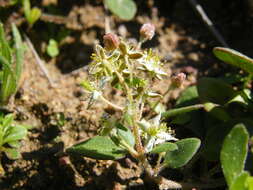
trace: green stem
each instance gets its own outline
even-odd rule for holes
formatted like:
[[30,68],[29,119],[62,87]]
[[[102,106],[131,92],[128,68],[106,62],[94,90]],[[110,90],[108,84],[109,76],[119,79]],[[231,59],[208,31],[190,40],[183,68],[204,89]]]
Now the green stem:
[[134,158],[138,158],[139,155],[137,151],[130,146],[123,140],[122,141],[121,139],[120,144],[125,147]]
[[119,72],[115,71],[115,73],[117,76],[119,80],[119,81],[126,91],[126,92],[129,102],[133,102],[133,99],[131,90],[126,83],[125,84],[124,78]]
[[156,102],[152,108],[154,110],[155,110],[157,106],[160,102],[162,99],[163,98],[170,92],[173,88],[171,85],[161,97],[159,97],[159,98]]

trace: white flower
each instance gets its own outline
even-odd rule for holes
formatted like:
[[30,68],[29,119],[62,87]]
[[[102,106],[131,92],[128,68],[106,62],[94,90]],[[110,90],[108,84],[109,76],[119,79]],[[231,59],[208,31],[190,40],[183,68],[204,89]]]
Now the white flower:
[[139,64],[142,66],[136,67],[140,70],[146,71],[153,75],[155,77],[161,80],[162,78],[162,76],[167,76],[167,73],[162,70],[161,67],[162,65],[158,56],[153,55],[152,51],[151,50],[147,52],[145,52],[144,56],[140,59],[139,60]]
[[148,121],[144,120],[145,119],[142,120],[138,123],[141,128],[140,132],[143,137],[145,140],[145,148],[146,152],[150,152],[153,148],[155,146],[159,144],[161,144],[167,141],[172,141],[170,140],[176,141],[177,139],[172,135],[171,131],[167,129],[166,123],[161,123],[161,113],[152,119]]

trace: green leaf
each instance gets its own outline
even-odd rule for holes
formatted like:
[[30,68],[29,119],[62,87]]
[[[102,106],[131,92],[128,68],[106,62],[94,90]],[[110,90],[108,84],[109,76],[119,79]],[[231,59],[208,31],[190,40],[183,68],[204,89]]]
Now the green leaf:
[[112,160],[119,159],[125,156],[127,151],[123,149],[115,144],[109,137],[103,136],[96,136],[94,137],[89,139],[82,142],[78,144],[74,145],[66,150],[68,154],[73,154],[81,156],[84,156],[96,159],[107,160]]
[[243,172],[238,176],[237,176],[231,185],[232,186],[228,189],[233,190],[248,190],[247,185],[247,180],[249,176],[249,173],[244,171],[245,172]]
[[165,143],[157,145],[158,146],[154,147],[150,153],[154,153],[158,154],[164,152],[173,151],[178,149],[178,147],[175,143],[165,142]]
[[15,125],[17,126],[9,126],[5,134],[3,141],[4,143],[8,143],[14,141],[23,139],[26,135],[27,133],[27,129],[24,127],[20,125]]
[[4,128],[10,125],[12,124],[10,123],[12,123],[14,119],[14,115],[13,114],[9,114],[7,115],[3,118],[3,119],[2,123],[3,127]]
[[247,180],[246,184],[247,183],[248,190],[253,190],[253,177],[252,176],[248,176]]
[[204,151],[203,156],[209,161],[215,161],[219,160],[220,156],[220,152],[222,147],[222,144],[224,139],[231,129],[231,128],[230,124],[224,123],[221,124],[213,126],[212,127],[208,132],[205,139]]
[[30,14],[31,10],[30,0],[22,0],[22,6],[23,4],[24,13],[27,20]]
[[50,39],[49,42],[48,47],[47,45],[47,50],[46,50],[48,55],[51,57],[57,57],[55,56],[59,55],[59,53],[58,42],[55,40],[54,39]]
[[162,118],[166,118],[165,119],[167,118],[176,116],[182,114],[196,110],[200,109],[204,107],[202,104],[196,104],[198,105],[187,106],[185,107],[172,109],[168,111],[162,113]]
[[132,147],[134,147],[135,143],[135,139],[130,129],[126,127],[119,123],[118,122],[116,126],[117,128],[117,134],[119,138],[123,140],[129,145]]
[[132,0],[105,0],[105,3],[107,7],[108,7],[111,12],[120,18],[124,20],[131,20],[135,16],[137,8],[135,2]]
[[96,90],[93,86],[90,81],[86,80],[85,80],[81,82],[81,86],[86,90],[89,92],[94,92],[92,91]]
[[253,60],[250,58],[244,55],[243,54],[232,49],[220,47],[215,47],[213,50],[213,52],[216,57],[224,62],[225,62],[234,66],[238,67],[251,74],[253,74]]
[[208,102],[204,104],[204,107],[206,111],[217,119],[222,121],[224,122],[229,120],[230,119],[231,119],[230,115],[220,106],[216,104],[210,103],[212,102]]
[[242,124],[237,124],[230,132],[226,137],[223,143],[223,144],[220,157],[223,171],[224,175],[229,186],[232,185],[233,181],[235,180],[237,176],[239,176],[242,172],[243,171],[246,158],[248,149],[248,143],[249,135],[244,125]]
[[4,57],[0,55],[0,63],[2,66],[3,73],[1,89],[0,90],[0,100],[1,104],[6,104],[9,98],[16,90],[17,84],[16,80],[16,76],[15,76],[12,68],[11,68],[10,64]]
[[171,123],[170,121],[171,124],[182,125],[186,124],[186,123],[191,121],[192,117],[191,118],[191,114],[186,114],[188,113],[179,115],[172,119]]
[[41,14],[41,10],[38,8],[32,8],[30,12],[29,17],[27,19],[28,22],[31,26],[40,18]]
[[19,148],[21,145],[22,144],[18,141],[10,141],[12,142],[8,142],[9,146],[11,146],[13,148]]
[[199,80],[198,83],[197,87],[199,96],[203,103],[204,102],[210,102],[218,104],[223,105],[230,101],[235,95],[236,93],[230,85],[218,79],[205,77]]
[[11,63],[11,49],[7,41],[5,36],[3,24],[0,21],[0,55],[2,55],[7,61]]
[[183,166],[188,163],[193,156],[194,156],[198,149],[201,143],[199,139],[195,138],[186,138],[188,139],[183,139],[175,143],[178,147],[178,149],[174,151],[170,151],[166,153],[164,163],[169,167],[174,168],[178,168]]
[[21,36],[15,24],[12,24],[12,31],[14,39],[14,52],[16,56],[15,72],[16,80],[16,88],[17,88],[21,75],[23,66],[24,58],[24,53],[25,51],[24,44],[23,44]]
[[191,105],[196,104],[200,103],[199,102],[198,97],[199,97],[198,93],[197,88],[196,86],[192,86],[187,88],[179,95],[181,96],[177,99],[176,106],[177,107],[182,107]]
[[20,158],[22,156],[20,154],[16,149],[6,148],[4,151],[9,159],[14,159],[12,160]]

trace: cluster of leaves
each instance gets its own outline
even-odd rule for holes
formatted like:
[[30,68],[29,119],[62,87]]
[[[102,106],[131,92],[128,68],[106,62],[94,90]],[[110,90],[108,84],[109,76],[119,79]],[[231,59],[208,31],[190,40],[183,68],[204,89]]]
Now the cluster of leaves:
[[201,78],[195,86],[192,86],[183,91],[176,103],[176,108],[163,113],[163,117],[170,119],[172,124],[183,125],[191,130],[198,136],[204,139],[204,145],[202,148],[202,157],[212,162],[221,160],[221,166],[229,188],[233,190],[238,189],[248,190],[253,188],[252,177],[244,169],[252,171],[252,155],[248,150],[249,136],[252,132],[253,121],[251,117],[253,109],[253,103],[251,91],[249,86],[251,81],[253,70],[253,60],[245,55],[230,49],[217,47],[213,51],[216,57],[225,62],[234,66],[238,67],[244,71],[244,74],[230,74],[220,78],[211,78],[207,77]]
[[14,39],[14,46],[12,49],[7,41],[4,32],[3,26],[0,22],[0,62],[2,69],[1,67],[0,76],[1,83],[0,90],[0,101],[1,105],[3,105],[7,103],[11,95],[12,95],[16,92],[21,75],[22,72],[23,62],[24,53],[25,49],[21,39],[20,33],[14,24],[12,26],[12,31]]
[[[3,152],[11,159],[16,159],[20,157],[20,153],[19,153],[18,149],[20,146],[20,140],[22,140],[27,134],[27,127],[22,125],[14,124],[14,116],[11,114],[9,114],[5,116],[2,113],[0,116],[0,153],[4,153]],[[0,174],[3,174],[4,172],[3,168],[2,167],[0,163]]]

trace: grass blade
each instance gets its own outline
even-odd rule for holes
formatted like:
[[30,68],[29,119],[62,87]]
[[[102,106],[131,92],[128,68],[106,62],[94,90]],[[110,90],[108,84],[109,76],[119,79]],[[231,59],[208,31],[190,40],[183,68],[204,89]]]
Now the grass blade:
[[16,58],[15,72],[16,78],[16,86],[18,86],[18,84],[17,84],[21,76],[23,66],[24,54],[24,46],[22,42],[21,36],[15,24],[12,24],[12,31],[14,39],[15,45],[15,49],[14,47]]

